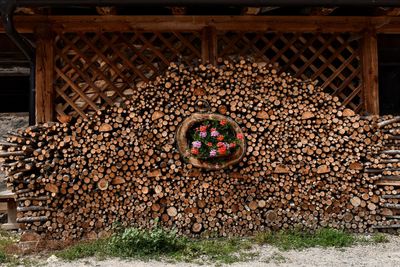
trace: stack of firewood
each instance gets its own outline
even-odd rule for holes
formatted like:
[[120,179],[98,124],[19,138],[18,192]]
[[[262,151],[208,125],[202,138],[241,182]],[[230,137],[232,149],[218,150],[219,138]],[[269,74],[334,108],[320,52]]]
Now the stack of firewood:
[[381,210],[379,214],[382,218],[382,222],[373,227],[382,229],[389,228],[400,228],[400,156],[400,116],[396,117],[390,116],[383,116],[379,119],[381,120],[377,125],[385,135],[381,151],[374,155],[370,155],[370,161],[366,164],[365,172],[376,181],[377,188],[375,194],[380,196],[382,200],[380,204]]
[[[8,173],[8,183],[16,194],[18,202],[18,220],[24,228],[36,231],[49,238],[63,239],[102,236],[117,222],[125,226],[149,228],[157,221],[166,228],[176,228],[180,233],[188,235],[245,235],[268,229],[301,227],[311,229],[322,227],[344,228],[360,232],[370,231],[372,225],[383,219],[379,214],[381,199],[375,183],[376,177],[364,172],[364,164],[372,159],[381,149],[383,134],[377,130],[378,117],[363,118],[342,106],[337,97],[324,93],[314,82],[299,80],[285,73],[281,74],[264,63],[251,63],[243,60],[237,63],[222,62],[217,66],[204,66],[190,67],[172,64],[164,74],[148,84],[138,84],[132,98],[109,109],[99,111],[87,120],[79,118],[67,123],[49,123],[28,128],[9,135],[7,143],[2,143],[4,167]],[[241,162],[224,170],[212,171],[194,168],[179,154],[175,144],[175,133],[183,120],[197,111],[197,101],[201,98],[210,104],[210,112],[222,114],[235,120],[244,132],[247,145],[246,153]]]

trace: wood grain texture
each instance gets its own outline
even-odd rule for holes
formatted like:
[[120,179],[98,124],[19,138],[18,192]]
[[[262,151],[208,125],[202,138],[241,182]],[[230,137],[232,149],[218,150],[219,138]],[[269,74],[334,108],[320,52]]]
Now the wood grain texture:
[[[400,33],[400,18],[387,16],[368,17],[356,16],[358,17],[346,16],[259,16],[15,16],[16,25],[18,30],[24,33],[33,32],[37,25],[41,23],[51,24],[55,28],[67,31],[110,31],[117,30],[121,31],[142,30],[199,30],[207,26],[214,26],[220,30],[253,30],[276,31],[291,31],[295,32],[308,31],[331,32],[358,32],[362,29],[370,26],[380,33]],[[5,29],[0,26],[0,32]]]
[[53,36],[48,27],[48,25],[41,25],[43,27],[37,28],[36,32],[37,36],[36,49],[36,79],[35,83],[36,91],[36,122],[41,123],[53,120],[54,116],[53,99],[54,92],[53,85],[54,56],[53,44],[54,42]]
[[363,35],[363,38],[361,43],[362,59],[363,88],[363,97],[365,101],[365,111],[373,115],[379,114],[379,96],[378,73],[378,58],[377,37],[375,32],[371,30],[366,30]]

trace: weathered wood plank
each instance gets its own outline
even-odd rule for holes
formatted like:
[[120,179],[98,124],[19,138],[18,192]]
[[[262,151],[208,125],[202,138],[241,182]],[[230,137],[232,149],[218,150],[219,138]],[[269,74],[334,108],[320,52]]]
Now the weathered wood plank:
[[376,225],[372,226],[372,228],[377,229],[383,229],[396,228],[400,228],[400,224],[394,224],[392,225]]
[[202,32],[202,61],[204,62],[208,62],[212,64],[216,64],[217,54],[217,33],[215,27],[205,27]]
[[36,45],[36,104],[36,123],[41,123],[51,121],[53,120],[54,113],[53,100],[53,67],[54,63],[53,42],[53,38],[51,34],[47,25],[43,25],[43,26],[37,29],[36,33],[38,37]]
[[[276,16],[272,17],[264,16],[28,16],[15,16],[17,30],[23,33],[33,32],[36,27],[41,23],[48,23],[62,30],[69,31],[98,31],[105,30],[109,31],[116,30],[121,31],[142,30],[199,30],[207,26],[215,26],[217,30],[285,31],[298,32],[304,31],[308,32],[312,31],[327,32],[358,32],[369,25],[379,33],[400,33],[400,18],[384,16],[376,17],[328,16],[330,17],[318,16]],[[4,30],[0,23],[0,32]]]
[[362,49],[362,56],[363,86],[363,94],[365,109],[369,114],[379,114],[379,98],[378,75],[378,58],[377,41],[376,32],[370,29],[369,29],[364,32],[362,42],[361,41]]

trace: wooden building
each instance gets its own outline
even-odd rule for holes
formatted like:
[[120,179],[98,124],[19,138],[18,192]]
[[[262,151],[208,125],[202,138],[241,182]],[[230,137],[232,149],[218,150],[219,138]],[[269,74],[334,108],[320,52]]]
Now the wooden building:
[[[398,203],[399,169],[388,165],[400,163],[399,158],[387,159],[387,155],[397,157],[399,152],[391,148],[398,144],[398,130],[387,127],[389,123],[398,123],[399,118],[377,123],[376,118],[355,116],[353,111],[365,115],[400,115],[400,2],[396,0],[339,0],[335,1],[293,0],[251,0],[247,1],[205,0],[180,1],[90,0],[85,1],[63,0],[0,0],[2,19],[0,40],[8,35],[16,46],[0,41],[0,51],[10,50],[14,53],[0,53],[0,71],[19,79],[21,68],[30,67],[30,87],[28,91],[31,124],[58,120],[64,122],[72,117],[88,118],[88,114],[97,114],[94,132],[108,137],[113,128],[108,122],[118,118],[111,118],[113,113],[96,112],[106,107],[110,107],[135,93],[141,85],[163,74],[172,62],[196,67],[201,62],[216,65],[225,59],[233,61],[242,58],[276,65],[278,73],[285,72],[303,80],[316,80],[321,88],[335,98],[325,94],[320,102],[329,102],[335,122],[318,119],[313,138],[325,130],[337,135],[335,123],[350,125],[351,136],[366,135],[350,143],[345,129],[331,140],[336,146],[321,146],[311,164],[313,150],[301,150],[291,166],[285,164],[285,154],[297,145],[281,147],[284,152],[277,157],[274,151],[257,151],[255,142],[267,135],[268,126],[259,130],[249,122],[250,135],[254,133],[251,150],[238,170],[221,171],[218,175],[186,169],[179,153],[172,152],[176,124],[164,131],[164,136],[157,137],[157,130],[150,134],[149,147],[160,141],[159,147],[146,148],[127,146],[121,141],[115,151],[97,149],[99,165],[91,166],[82,155],[87,155],[93,163],[92,147],[73,149],[74,145],[86,144],[84,132],[92,126],[85,125],[76,136],[83,135],[79,141],[73,142],[67,128],[46,124],[11,137],[2,155],[13,177],[12,181],[20,194],[20,222],[35,230],[53,232],[57,238],[81,237],[86,229],[99,236],[103,227],[124,216],[148,226],[145,221],[159,216],[169,227],[179,212],[186,213],[180,223],[184,231],[198,233],[205,227],[193,218],[193,212],[204,218],[209,215],[199,211],[207,205],[222,206],[219,199],[207,191],[211,184],[216,188],[214,193],[222,190],[226,179],[241,190],[241,195],[230,202],[236,206],[219,218],[214,207],[208,211],[228,225],[240,218],[233,230],[241,234],[264,228],[263,222],[275,221],[279,213],[283,214],[280,224],[288,228],[295,212],[307,210],[297,217],[299,223],[314,225],[317,217],[322,221],[320,225],[368,231],[389,216],[398,221]],[[71,208],[69,215],[57,213],[61,208],[78,203],[76,192],[80,192],[87,207],[99,199],[98,195],[110,187],[113,191],[101,201],[117,205],[102,215],[104,220],[95,222],[91,208],[83,208],[78,211],[91,220],[81,222]],[[209,196],[212,201],[201,200],[202,207],[192,199],[168,208],[178,198],[173,191],[175,186],[186,188],[192,180],[197,191]],[[114,192],[123,187],[125,193],[134,185],[143,196],[143,203],[133,202],[130,193],[126,196],[127,208],[116,214],[121,198]],[[312,182],[322,193],[323,201],[315,203],[303,191]],[[383,148],[383,132],[372,133],[377,124],[393,135],[393,141],[388,149]],[[36,167],[22,168],[16,160],[29,155],[36,160]],[[255,200],[259,187],[261,194],[276,200],[278,213],[263,199]],[[271,114],[247,111],[248,120],[265,119]],[[311,207],[290,201],[300,191]],[[156,111],[146,112],[148,126],[165,114],[153,117]],[[373,158],[382,150],[388,169]],[[314,118],[315,113],[310,112],[299,116],[301,122]],[[167,183],[169,198],[157,199]],[[31,134],[35,149],[29,149],[30,141],[24,145],[24,138]],[[275,181],[276,194],[262,187]],[[48,134],[55,134],[48,143],[40,141]],[[154,204],[146,198],[149,192],[156,195]],[[218,224],[211,220],[208,224],[210,229],[217,229]],[[61,229],[66,221],[77,228]],[[394,201],[385,206],[383,194]],[[35,186],[34,200],[26,199]],[[250,163],[256,162],[256,157],[261,162],[254,170]],[[133,174],[143,179],[138,187]],[[124,130],[115,134],[124,138],[128,133]],[[112,177],[107,173],[99,178],[99,172],[114,172]],[[58,160],[50,163],[44,161],[54,156]],[[89,124],[88,120],[77,119],[77,123]],[[274,162],[264,159],[271,152]],[[376,177],[386,171],[390,172],[386,177]],[[338,110],[339,101],[347,108]],[[89,143],[99,147],[93,137]],[[330,125],[318,128],[322,121]],[[68,148],[63,148],[66,143],[75,143]],[[104,167],[118,161],[119,166],[112,166]],[[326,194],[325,189],[330,186],[334,188]],[[283,191],[280,179],[286,183]],[[289,132],[297,134],[294,126]],[[346,186],[335,188],[340,182]],[[180,182],[175,185],[175,174]],[[397,211],[386,211],[393,206]],[[134,214],[128,208],[137,208]],[[43,131],[42,137],[34,132]],[[175,159],[179,164],[170,165]],[[6,94],[0,89],[0,97]],[[151,84],[149,91],[156,90]],[[32,205],[35,200],[41,205]],[[297,185],[299,191],[292,192]],[[246,198],[249,191],[253,196]],[[255,211],[264,208],[263,213]],[[245,224],[248,230],[241,230]],[[246,215],[246,210],[254,215]]]
[[400,59],[396,56],[399,42],[400,24],[399,9],[395,7],[396,1],[342,1],[333,6],[331,1],[326,1],[326,6],[319,6],[325,2],[303,1],[300,5],[291,0],[278,6],[277,1],[269,6],[253,1],[254,7],[246,7],[240,0],[231,4],[223,2],[215,4],[211,9],[202,1],[196,1],[184,6],[184,1],[173,1],[169,4],[147,5],[138,6],[139,1],[120,1],[114,6],[97,6],[91,1],[80,1],[78,5],[71,1],[21,1],[4,1],[3,6],[8,2],[15,2],[15,22],[17,31],[36,43],[35,97],[36,123],[54,120],[59,115],[82,116],[103,106],[108,106],[133,90],[139,81],[148,81],[164,71],[170,62],[181,62],[192,64],[200,59],[204,62],[216,63],[217,58],[249,57],[255,60],[279,64],[281,70],[302,78],[317,80],[327,92],[338,96],[344,104],[357,112],[366,112],[370,114],[387,113],[398,113],[399,90],[397,86]]

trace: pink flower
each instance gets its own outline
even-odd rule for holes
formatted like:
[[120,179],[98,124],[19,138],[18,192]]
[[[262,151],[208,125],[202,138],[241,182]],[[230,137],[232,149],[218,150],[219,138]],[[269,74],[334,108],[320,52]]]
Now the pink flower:
[[196,141],[192,142],[193,149],[194,148],[200,148],[201,146],[201,142],[199,141]]
[[211,150],[209,155],[211,156],[209,157],[215,157],[217,154],[217,152],[214,148],[213,150]]
[[238,132],[237,137],[239,140],[243,140],[244,138],[243,134],[239,133]]
[[236,144],[234,143],[230,143],[229,146],[231,148],[235,148],[236,146]]
[[216,137],[219,136],[219,132],[217,131],[211,131],[211,135],[212,137]]
[[209,143],[208,141],[207,146],[212,147],[213,144],[210,142]]
[[200,134],[199,134],[201,138],[205,138],[207,136],[207,132],[200,132]]
[[225,144],[222,142],[218,142],[217,145],[217,147],[225,147]]

